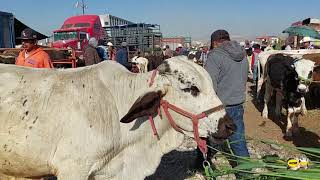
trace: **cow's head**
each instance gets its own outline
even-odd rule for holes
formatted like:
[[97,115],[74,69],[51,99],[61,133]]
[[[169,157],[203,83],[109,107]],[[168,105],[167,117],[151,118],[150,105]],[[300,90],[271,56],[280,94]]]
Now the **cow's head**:
[[294,63],[294,67],[297,74],[297,80],[299,80],[299,83],[297,87],[297,91],[300,93],[307,93],[309,88],[308,88],[312,81],[313,70],[315,66],[315,63],[312,61],[304,59],[302,59],[295,62]]
[[[122,118],[121,122],[128,123],[139,117],[156,113],[160,103],[161,98],[178,107],[192,114],[198,114],[209,109],[222,105],[213,88],[212,80],[207,72],[203,68],[192,62],[188,61],[186,57],[175,57],[165,61],[165,62],[158,67],[158,73],[153,87],[158,90],[151,92],[149,92],[136,101],[126,116]],[[199,131],[200,137],[206,137],[209,135],[213,135],[214,139],[219,140],[226,139],[235,130],[235,126],[231,120],[226,114],[225,109],[220,109],[206,117],[199,120]],[[193,137],[193,125],[191,119],[188,118],[171,110],[169,110],[175,122],[179,128],[181,128],[186,135]],[[144,113],[140,110],[144,109]]]

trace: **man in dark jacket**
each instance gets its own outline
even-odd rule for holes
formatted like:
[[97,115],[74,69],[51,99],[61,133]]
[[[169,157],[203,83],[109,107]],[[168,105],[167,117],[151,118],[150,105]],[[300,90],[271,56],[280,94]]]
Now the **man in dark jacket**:
[[121,64],[125,67],[130,70],[131,68],[130,64],[128,62],[128,57],[127,44],[126,42],[122,42],[121,44],[121,48],[116,52],[116,61]]
[[84,58],[85,66],[87,66],[99,63],[101,62],[101,59],[98,54],[96,48],[98,44],[97,40],[94,38],[90,38],[88,44],[89,45],[85,48],[84,53]]
[[238,156],[242,156],[245,157],[249,156],[248,150],[246,145],[244,124],[243,120],[243,116],[244,110],[243,104],[246,98],[246,85],[248,74],[248,63],[245,52],[244,48],[240,46],[240,44],[235,41],[231,41],[228,32],[224,30],[218,30],[213,32],[211,36],[211,51],[208,55],[207,62],[205,68],[211,76],[213,82],[213,86],[218,96],[226,108],[227,113],[237,126],[237,129],[235,133],[229,137],[230,145],[234,154]]

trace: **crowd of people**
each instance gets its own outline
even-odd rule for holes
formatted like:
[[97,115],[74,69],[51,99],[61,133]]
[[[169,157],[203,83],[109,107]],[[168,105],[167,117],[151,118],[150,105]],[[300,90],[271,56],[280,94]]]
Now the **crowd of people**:
[[99,62],[107,60],[111,60],[116,61],[126,67],[129,68],[128,57],[127,44],[126,42],[122,42],[120,47],[116,49],[112,43],[110,42],[106,42],[105,40],[101,39],[97,41],[94,37],[93,37],[89,39],[89,41],[87,47],[85,47],[84,52],[84,61],[86,66],[99,63]]

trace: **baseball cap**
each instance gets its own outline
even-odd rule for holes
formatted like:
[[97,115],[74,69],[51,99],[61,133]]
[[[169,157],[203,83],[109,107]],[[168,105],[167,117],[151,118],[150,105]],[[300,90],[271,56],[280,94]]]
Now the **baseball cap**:
[[214,31],[211,35],[211,41],[227,40],[231,40],[230,39],[229,33],[225,30],[216,30],[218,31]]
[[126,42],[122,42],[121,45],[122,47],[126,47],[127,45],[127,43]]
[[17,39],[27,39],[25,40],[32,39],[37,39],[37,35],[35,31],[30,28],[28,28],[24,29],[21,33],[21,37],[17,37]]
[[303,38],[300,42],[300,43],[309,42],[311,41],[311,38],[309,37],[303,37]]

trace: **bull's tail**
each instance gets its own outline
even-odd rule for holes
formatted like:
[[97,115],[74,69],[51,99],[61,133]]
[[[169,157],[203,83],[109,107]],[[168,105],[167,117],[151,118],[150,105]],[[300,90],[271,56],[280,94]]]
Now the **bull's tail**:
[[257,82],[256,94],[256,98],[259,99],[260,95],[261,89],[267,78],[268,66],[268,62],[264,63],[266,64],[261,64],[260,59],[258,62],[258,68],[257,66],[258,70],[257,75],[258,79]]

